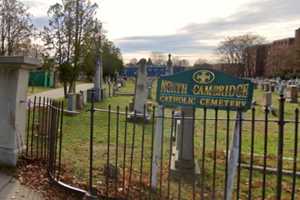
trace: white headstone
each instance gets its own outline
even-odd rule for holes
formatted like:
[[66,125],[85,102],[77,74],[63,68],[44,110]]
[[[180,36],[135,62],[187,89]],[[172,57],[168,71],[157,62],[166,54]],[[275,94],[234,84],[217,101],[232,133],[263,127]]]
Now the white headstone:
[[144,106],[146,105],[148,96],[147,77],[146,61],[147,60],[143,59],[139,62],[139,65],[136,82],[135,89],[134,106],[133,111],[135,111],[138,115],[143,114],[144,110]]

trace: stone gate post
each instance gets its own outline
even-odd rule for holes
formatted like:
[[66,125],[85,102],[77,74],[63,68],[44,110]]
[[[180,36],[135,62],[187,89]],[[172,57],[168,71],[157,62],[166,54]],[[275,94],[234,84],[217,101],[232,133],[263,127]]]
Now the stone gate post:
[[0,57],[0,163],[7,165],[15,166],[17,162],[18,151],[24,147],[24,143],[26,124],[26,103],[28,82],[29,74],[29,70],[36,68],[40,63],[35,59],[23,57]]

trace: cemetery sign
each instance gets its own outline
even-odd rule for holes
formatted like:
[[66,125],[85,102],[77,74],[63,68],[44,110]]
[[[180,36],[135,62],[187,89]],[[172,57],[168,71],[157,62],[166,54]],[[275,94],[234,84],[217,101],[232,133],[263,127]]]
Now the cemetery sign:
[[158,81],[157,88],[157,100],[159,104],[168,107],[182,107],[205,108],[216,108],[225,110],[244,111],[250,109],[252,101],[254,85],[250,80],[240,79],[216,70],[210,69],[198,68],[178,73],[174,75],[161,77]]

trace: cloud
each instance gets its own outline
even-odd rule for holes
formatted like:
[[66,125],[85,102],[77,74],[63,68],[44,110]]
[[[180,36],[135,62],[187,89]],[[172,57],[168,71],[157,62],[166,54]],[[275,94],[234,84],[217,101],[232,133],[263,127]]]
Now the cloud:
[[226,18],[215,19],[206,23],[196,23],[190,24],[182,28],[175,34],[156,36],[140,36],[121,38],[115,41],[119,47],[120,46],[121,50],[126,53],[131,53],[143,51],[155,51],[179,53],[212,53],[216,46],[216,44],[233,31],[246,31],[261,26],[265,26],[274,23],[290,22],[299,19],[300,15],[299,9],[300,7],[300,0],[260,0],[260,1],[247,4],[238,12]]

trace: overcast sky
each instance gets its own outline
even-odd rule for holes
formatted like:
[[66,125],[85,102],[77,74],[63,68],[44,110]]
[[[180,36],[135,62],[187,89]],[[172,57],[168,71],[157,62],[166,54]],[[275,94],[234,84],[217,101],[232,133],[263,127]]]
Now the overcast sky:
[[[121,48],[125,62],[134,57],[139,58],[148,56],[150,52],[157,51],[167,53],[171,53],[178,56],[192,60],[199,58],[215,59],[214,51],[217,45],[225,36],[236,35],[247,33],[254,33],[263,36],[269,41],[289,37],[294,37],[294,33],[295,29],[300,28],[300,0],[91,0],[99,4],[98,16],[103,22],[109,38],[114,41],[117,46]],[[20,0],[30,8],[29,10],[33,16],[33,23],[39,27],[47,24],[46,12],[50,5],[61,1],[59,0]]]

